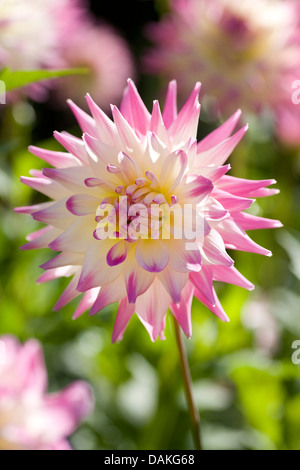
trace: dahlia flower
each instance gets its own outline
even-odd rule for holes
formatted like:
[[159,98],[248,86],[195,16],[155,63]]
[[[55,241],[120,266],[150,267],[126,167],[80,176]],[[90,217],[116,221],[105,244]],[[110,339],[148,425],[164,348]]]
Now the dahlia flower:
[[80,421],[91,411],[93,401],[90,389],[86,383],[78,381],[59,392],[46,394],[47,382],[47,373],[40,344],[35,340],[29,340],[22,346],[17,339],[11,336],[1,336],[0,341],[1,351],[0,364],[0,450],[67,450],[71,448],[66,437],[73,433]]
[[27,0],[26,6],[22,0],[2,0],[0,6],[0,62],[1,66],[7,66],[13,69],[22,69],[26,70],[37,69],[47,66],[55,67],[56,62],[61,62],[60,55],[61,44],[68,38],[68,35],[75,31],[78,25],[79,17],[82,13],[78,0]]
[[68,68],[85,67],[89,70],[88,74],[72,76],[62,79],[57,85],[59,97],[64,104],[66,98],[70,98],[74,100],[81,106],[86,106],[84,96],[89,90],[98,104],[103,107],[109,107],[109,103],[114,102],[119,102],[128,76],[134,76],[134,69],[132,57],[126,41],[111,27],[105,24],[95,24],[92,21],[88,22],[69,37],[62,47],[62,57]]
[[[14,70],[35,70],[43,68],[60,68],[66,65],[61,54],[62,46],[75,31],[79,28],[85,17],[85,13],[79,0],[26,0],[1,0],[0,5],[0,68],[8,67]],[[42,98],[42,88],[36,85],[30,89],[34,98]]]
[[32,177],[21,177],[23,183],[49,197],[53,201],[16,209],[22,213],[27,213],[48,226],[30,235],[24,249],[48,247],[61,253],[41,266],[46,270],[37,282],[43,282],[63,276],[73,276],[72,280],[56,304],[55,311],[61,308],[81,293],[85,293],[74,314],[74,319],[87,310],[93,315],[109,304],[120,301],[113,333],[113,341],[121,339],[131,317],[136,312],[153,340],[164,337],[166,314],[169,308],[187,336],[191,337],[191,304],[194,295],[223,321],[228,321],[214,290],[213,281],[222,281],[253,289],[253,285],[238,272],[225,248],[252,252],[270,256],[270,252],[252,241],[245,231],[251,229],[279,227],[280,222],[255,216],[243,211],[250,207],[255,198],[275,194],[278,190],[265,188],[275,180],[253,181],[226,175],[231,166],[226,161],[247,130],[246,125],[231,136],[240,116],[239,110],[221,126],[197,144],[196,138],[200,107],[198,100],[200,84],[196,84],[188,100],[178,114],[176,106],[176,81],[170,83],[164,108],[162,113],[158,101],[154,101],[152,115],[146,108],[133,83],[130,79],[119,109],[112,105],[112,122],[87,94],[87,101],[93,117],[85,113],[72,102],[69,103],[83,131],[81,140],[65,132],[55,132],[54,136],[66,149],[68,153],[51,151],[31,146],[30,151],[55,167],[31,171]]
[[[171,13],[163,17],[160,23],[149,25],[148,32],[149,37],[155,44],[155,48],[145,55],[145,66],[150,73],[158,73],[167,78],[176,77],[180,88],[184,93],[201,77],[207,95],[214,98],[209,102],[214,113],[220,111],[227,115],[238,107],[242,107],[246,111],[255,112],[269,109],[273,110],[279,135],[284,139],[293,143],[300,142],[299,132],[300,116],[299,109],[292,103],[293,83],[300,78],[300,38],[299,3],[292,0],[174,0],[170,2]],[[288,124],[281,123],[287,118]]]

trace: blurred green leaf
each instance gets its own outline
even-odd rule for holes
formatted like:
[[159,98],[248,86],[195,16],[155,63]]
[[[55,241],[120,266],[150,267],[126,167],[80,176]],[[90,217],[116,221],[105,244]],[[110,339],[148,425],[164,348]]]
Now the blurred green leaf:
[[27,86],[33,83],[44,80],[79,74],[84,74],[88,73],[88,70],[84,68],[64,69],[60,70],[46,70],[24,71],[17,70],[13,71],[8,68],[4,68],[0,73],[0,79],[4,82],[6,87],[6,91],[10,91]]

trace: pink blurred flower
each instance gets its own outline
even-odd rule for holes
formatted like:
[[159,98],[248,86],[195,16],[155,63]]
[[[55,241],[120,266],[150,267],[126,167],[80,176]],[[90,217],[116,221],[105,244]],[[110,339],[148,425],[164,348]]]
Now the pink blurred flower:
[[25,2],[21,0],[2,0],[0,7],[0,66],[23,70],[32,70],[47,67],[54,68],[62,64],[61,56],[61,47],[71,34],[75,32],[78,26],[83,11],[78,0],[28,0]]
[[[14,70],[36,70],[44,68],[61,68],[67,66],[62,56],[62,47],[77,30],[81,28],[81,24],[85,23],[86,13],[84,6],[84,0],[26,0],[1,0],[0,7],[0,68],[8,67]],[[29,88],[31,96],[36,99],[42,98],[46,88],[39,85],[35,85]]]
[[[213,289],[213,281],[222,281],[253,289],[253,285],[238,272],[225,248],[254,252],[270,256],[270,252],[253,242],[245,231],[251,229],[281,227],[280,222],[255,216],[243,211],[250,207],[254,198],[277,194],[277,189],[266,189],[274,180],[251,181],[226,175],[230,167],[226,161],[247,130],[247,125],[231,135],[240,118],[239,110],[221,126],[197,144],[196,136],[200,109],[198,98],[201,84],[196,85],[190,97],[178,114],[176,103],[176,81],[170,82],[164,110],[162,114],[158,101],[154,101],[152,115],[148,112],[132,81],[129,79],[120,110],[112,105],[113,123],[88,95],[87,100],[93,119],[70,101],[69,103],[83,131],[82,140],[67,133],[54,132],[55,137],[66,149],[68,153],[57,152],[31,147],[30,151],[55,167],[31,172],[32,177],[21,177],[23,183],[53,199],[53,201],[15,210],[29,214],[36,220],[45,223],[46,227],[30,235],[24,249],[49,247],[60,254],[42,266],[46,271],[39,279],[40,283],[63,276],[74,276],[56,305],[57,311],[84,291],[83,297],[74,314],[74,319],[90,308],[90,315],[94,315],[107,305],[120,300],[112,341],[120,339],[135,311],[153,339],[164,338],[166,314],[169,307],[188,337],[192,335],[191,316],[191,303],[194,295],[223,321],[229,321]],[[184,210],[188,204],[192,207],[191,215],[184,218],[185,231],[179,239],[174,234],[183,226],[174,219],[167,230],[164,217],[168,210]],[[151,227],[151,233],[144,239],[133,237],[130,231],[137,221],[143,229]],[[155,217],[149,221],[148,216],[154,205],[163,211],[153,232]],[[202,223],[200,236],[190,237],[190,230],[198,220]],[[127,197],[129,213],[123,218],[123,203],[119,196]],[[112,227],[115,232],[108,238],[103,237],[103,227]],[[145,212],[139,218],[136,203]],[[113,228],[114,216],[118,227]]]
[[11,449],[16,450],[66,450],[71,449],[66,438],[75,431],[80,421],[92,410],[93,400],[90,388],[86,383],[78,381],[59,392],[47,394],[47,373],[40,344],[35,340],[29,340],[22,346],[17,339],[11,336],[2,336],[0,339],[1,343],[0,374],[0,449],[5,450]]
[[111,102],[119,102],[123,92],[126,82],[128,76],[134,76],[134,69],[133,60],[128,46],[123,38],[111,27],[105,24],[94,24],[91,20],[77,30],[75,34],[71,35],[64,45],[62,52],[62,56],[68,67],[72,68],[81,67],[86,67],[89,71],[87,75],[77,75],[62,79],[58,88],[58,96],[65,101],[68,97],[74,100],[82,107],[86,106],[86,102],[84,98],[85,94],[89,91],[100,106],[108,108]]
[[[293,82],[300,79],[300,13],[299,2],[291,0],[172,0],[170,3],[171,11],[157,24],[149,25],[148,34],[156,47],[145,56],[145,66],[150,73],[158,73],[168,79],[177,77],[180,89],[185,93],[200,76],[207,95],[217,99],[217,111],[221,110],[225,115],[240,107],[245,111],[258,112],[271,108],[274,112],[278,135],[290,143],[300,143],[300,108],[292,104]],[[211,111],[216,112],[214,100]]]

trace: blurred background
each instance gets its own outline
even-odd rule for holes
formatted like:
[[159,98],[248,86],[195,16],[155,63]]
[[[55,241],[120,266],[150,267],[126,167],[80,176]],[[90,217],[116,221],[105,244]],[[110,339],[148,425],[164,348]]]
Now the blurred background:
[[[118,105],[128,72],[135,79],[141,95],[149,108],[154,98],[163,99],[167,76],[148,72],[144,65],[144,52],[153,47],[145,26],[161,19],[170,8],[167,1],[135,0],[102,2],[92,0],[86,12],[95,29],[103,29],[117,40],[121,55],[114,59],[123,70],[113,72],[120,80],[119,89],[105,92],[107,84],[96,82],[96,72],[87,77],[61,78],[50,83],[42,93],[23,92],[9,99],[7,105],[0,105],[0,205],[1,216],[0,235],[1,264],[0,277],[0,334],[12,333],[23,341],[33,337],[42,341],[48,370],[50,391],[57,390],[79,377],[92,383],[96,398],[96,410],[70,439],[74,449],[192,449],[193,445],[179,367],[179,360],[171,319],[167,320],[166,341],[151,342],[146,331],[136,317],[131,321],[121,343],[111,346],[111,337],[117,306],[108,307],[92,318],[85,314],[74,322],[71,318],[79,299],[55,313],[52,309],[68,280],[62,279],[37,286],[36,279],[43,273],[39,266],[51,257],[51,250],[19,251],[27,234],[39,228],[39,223],[26,216],[13,213],[13,207],[43,201],[42,196],[19,182],[20,175],[27,175],[31,168],[41,169],[45,164],[26,150],[29,144],[55,149],[59,148],[52,138],[52,132],[64,130],[80,135],[78,127],[65,102],[69,91],[76,102],[88,91],[105,110],[111,101]],[[246,253],[231,252],[237,268],[257,287],[250,293],[238,287],[218,284],[217,289],[222,305],[232,321],[224,325],[195,299],[192,306],[193,337],[186,342],[197,404],[201,415],[204,448],[212,449],[300,449],[300,365],[292,362],[292,343],[300,338],[300,143],[288,143],[275,132],[272,102],[257,114],[252,110],[245,112],[250,123],[249,132],[230,158],[233,176],[252,179],[276,178],[280,194],[254,203],[252,213],[281,220],[285,228],[251,233],[254,240],[273,252],[272,259]],[[109,41],[103,50],[114,50],[108,39],[92,40],[83,50],[93,47],[92,55],[87,58],[73,54],[84,39],[74,38],[74,44],[65,56],[70,66],[85,66],[104,57],[100,41]],[[204,136],[229,115],[226,110],[211,114],[208,107],[204,107],[199,130],[199,138]],[[85,39],[91,32],[91,26],[86,28]],[[204,92],[206,84],[199,73]],[[300,103],[295,111],[300,117]]]

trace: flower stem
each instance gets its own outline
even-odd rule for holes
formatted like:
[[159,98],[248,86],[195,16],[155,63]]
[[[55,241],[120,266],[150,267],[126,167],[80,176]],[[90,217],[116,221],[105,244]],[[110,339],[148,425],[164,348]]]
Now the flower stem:
[[182,373],[185,390],[186,397],[188,405],[192,429],[193,436],[196,450],[202,450],[201,440],[200,433],[200,418],[199,413],[195,404],[192,389],[192,381],[186,350],[183,341],[179,325],[176,319],[173,316],[175,333],[180,358],[180,362]]

